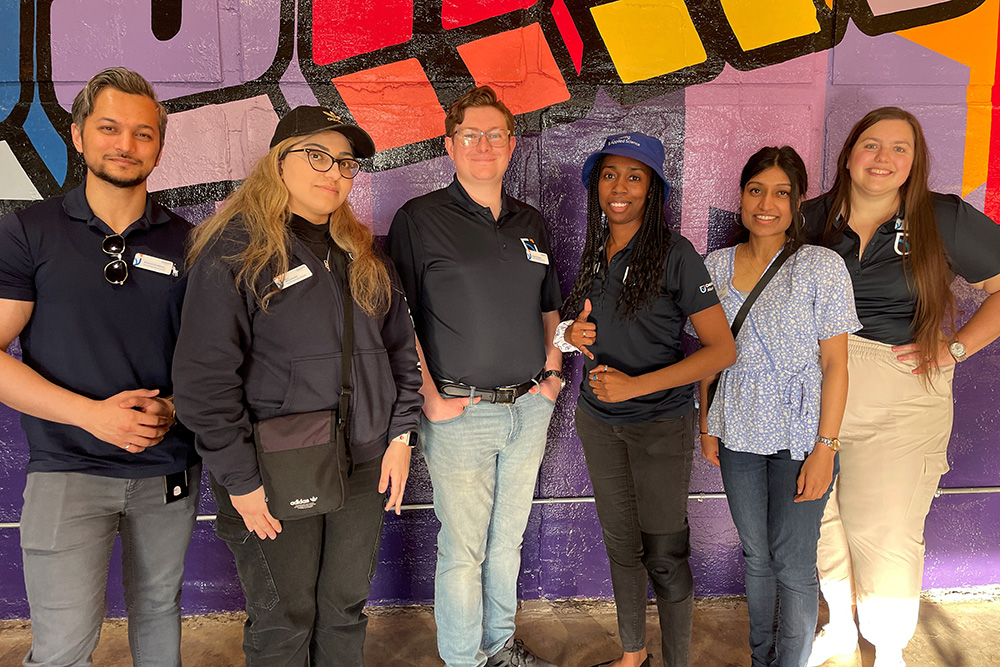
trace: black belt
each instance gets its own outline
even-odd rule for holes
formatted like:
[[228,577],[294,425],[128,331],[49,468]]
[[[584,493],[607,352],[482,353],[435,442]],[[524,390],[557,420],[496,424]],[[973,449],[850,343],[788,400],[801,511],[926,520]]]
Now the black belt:
[[518,385],[488,389],[476,387],[460,383],[448,382],[441,382],[437,384],[439,392],[449,397],[457,398],[473,396],[478,397],[487,402],[497,404],[514,404],[517,399],[527,393],[533,386],[537,386],[541,372],[535,378]]

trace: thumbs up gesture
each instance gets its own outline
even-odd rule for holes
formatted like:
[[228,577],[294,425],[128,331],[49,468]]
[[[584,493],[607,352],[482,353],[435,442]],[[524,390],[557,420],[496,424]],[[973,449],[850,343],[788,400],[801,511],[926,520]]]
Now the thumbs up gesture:
[[582,310],[576,319],[566,330],[564,336],[565,340],[578,349],[591,359],[594,359],[594,355],[590,351],[587,346],[596,342],[596,323],[587,321],[593,307],[588,298],[585,302]]

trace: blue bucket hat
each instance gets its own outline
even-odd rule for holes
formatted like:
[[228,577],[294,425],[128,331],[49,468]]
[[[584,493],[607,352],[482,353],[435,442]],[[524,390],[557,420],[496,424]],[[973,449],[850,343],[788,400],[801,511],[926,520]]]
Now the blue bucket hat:
[[623,156],[634,159],[649,167],[652,171],[663,183],[666,196],[669,192],[670,187],[663,174],[662,166],[666,157],[662,143],[655,138],[638,132],[610,135],[606,140],[603,148],[589,156],[584,163],[582,171],[582,181],[584,186],[588,186],[592,170],[602,155],[607,154]]

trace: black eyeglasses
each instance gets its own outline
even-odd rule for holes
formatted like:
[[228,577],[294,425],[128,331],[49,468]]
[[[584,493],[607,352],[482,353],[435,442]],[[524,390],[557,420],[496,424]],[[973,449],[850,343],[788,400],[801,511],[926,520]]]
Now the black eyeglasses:
[[301,152],[306,153],[306,158],[308,163],[315,171],[324,173],[330,171],[335,164],[338,165],[341,176],[352,180],[360,170],[360,165],[358,161],[352,158],[335,158],[327,152],[321,150],[309,148],[298,149],[290,150],[286,154]]
[[105,237],[102,246],[102,251],[113,258],[104,268],[104,277],[110,283],[116,285],[123,285],[128,276],[128,267],[127,262],[122,258],[125,251],[125,240],[119,233]]

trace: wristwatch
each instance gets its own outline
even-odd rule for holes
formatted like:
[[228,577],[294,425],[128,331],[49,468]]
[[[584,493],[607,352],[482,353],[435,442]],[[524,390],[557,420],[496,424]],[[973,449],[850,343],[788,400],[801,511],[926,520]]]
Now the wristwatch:
[[817,436],[816,441],[817,444],[823,444],[830,448],[831,450],[835,452],[839,451],[840,447],[840,442],[838,438],[828,438],[821,436]]
[[952,355],[956,362],[964,362],[968,357],[964,344],[957,340],[953,340],[948,347],[950,354]]
[[541,381],[544,381],[551,377],[555,377],[560,380],[561,384],[561,389],[565,387],[566,383],[566,377],[561,371],[557,370],[547,370],[543,372],[541,377]]

